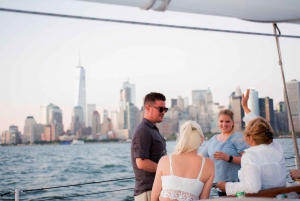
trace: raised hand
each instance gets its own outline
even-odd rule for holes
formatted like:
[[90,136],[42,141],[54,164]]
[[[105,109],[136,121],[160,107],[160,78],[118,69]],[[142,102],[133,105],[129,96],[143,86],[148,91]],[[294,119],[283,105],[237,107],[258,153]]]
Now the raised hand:
[[250,91],[250,89],[247,89],[245,93],[246,94],[242,94],[242,100],[241,104],[243,108],[245,113],[247,114],[252,111],[248,108],[248,102]]

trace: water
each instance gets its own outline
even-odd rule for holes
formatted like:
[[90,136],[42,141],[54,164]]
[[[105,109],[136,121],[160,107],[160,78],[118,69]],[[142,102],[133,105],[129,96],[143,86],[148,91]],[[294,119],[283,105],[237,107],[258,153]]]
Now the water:
[[[67,145],[22,146],[14,147],[0,147],[0,194],[16,190],[14,189],[26,190],[68,185],[91,182],[97,182],[110,180],[118,180],[109,182],[100,183],[62,188],[35,191],[20,193],[20,200],[89,200],[119,200],[123,201],[128,200],[133,200],[134,174],[131,166],[130,151],[130,143],[99,143],[95,144],[88,144],[75,146]],[[289,139],[277,139],[283,146],[286,158],[294,156],[293,140]],[[172,152],[175,142],[167,142],[168,153]],[[14,200],[14,194],[0,198],[2,200]],[[294,159],[287,159],[287,166],[294,165]],[[287,183],[292,181],[287,171]],[[119,180],[123,178],[133,178],[126,180]],[[211,195],[217,194],[213,189]],[[288,167],[288,171],[293,168],[295,167]],[[201,148],[206,145],[206,140]]]

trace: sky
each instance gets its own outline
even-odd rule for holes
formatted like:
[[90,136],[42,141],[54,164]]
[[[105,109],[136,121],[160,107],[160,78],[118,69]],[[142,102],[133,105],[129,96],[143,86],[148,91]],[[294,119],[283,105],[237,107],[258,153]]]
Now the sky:
[[[23,133],[24,122],[27,116],[32,116],[40,123],[40,105],[52,103],[62,108],[64,129],[69,128],[72,110],[75,101],[74,82],[74,68],[79,65],[79,50],[81,65],[86,69],[86,82],[87,104],[96,104],[97,110],[103,115],[103,109],[118,110],[119,94],[123,82],[128,81],[136,85],[136,101],[138,108],[142,106],[143,97],[149,92],[154,91],[163,93],[167,97],[166,105],[170,106],[170,98],[188,97],[191,105],[191,94],[193,90],[210,88],[213,96],[213,101],[228,106],[228,96],[239,86],[243,91],[251,87],[258,91],[260,98],[267,97],[273,98],[275,104],[283,100],[283,86],[276,47],[275,38],[262,36],[254,36],[146,26],[62,18],[4,12],[0,11],[0,131],[8,130],[11,124],[19,126],[19,130]],[[209,28],[268,33],[273,34],[273,28],[271,24],[254,23],[235,19],[166,11],[166,12],[145,11],[135,8],[69,0],[0,0],[0,8],[6,8],[113,19],[117,19]],[[300,39],[279,38],[281,47],[285,77],[286,81],[294,79],[300,80]],[[300,35],[300,26],[291,24],[278,24],[282,34],[287,35]]]

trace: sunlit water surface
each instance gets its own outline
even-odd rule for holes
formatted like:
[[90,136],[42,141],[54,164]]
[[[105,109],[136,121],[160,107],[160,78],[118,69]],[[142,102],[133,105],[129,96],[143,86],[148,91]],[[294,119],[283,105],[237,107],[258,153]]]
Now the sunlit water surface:
[[[130,143],[99,143],[95,144],[89,144],[73,146],[69,145],[56,145],[0,147],[0,194],[16,190],[29,190],[60,186],[75,185],[75,184],[113,180],[112,181],[85,185],[34,191],[20,193],[20,200],[115,200],[133,200],[134,175],[131,164],[130,153]],[[289,158],[294,156],[293,140],[289,139],[277,139],[282,145],[285,153],[285,157]],[[175,141],[167,142],[168,153],[172,153]],[[286,159],[288,172],[294,164],[294,159]],[[10,195],[0,198],[0,200],[14,200],[14,195]],[[292,182],[287,171],[287,183]],[[211,196],[216,195],[216,191],[212,189]],[[207,142],[205,140],[199,151],[204,147]],[[132,178],[125,180],[119,180],[123,178]]]

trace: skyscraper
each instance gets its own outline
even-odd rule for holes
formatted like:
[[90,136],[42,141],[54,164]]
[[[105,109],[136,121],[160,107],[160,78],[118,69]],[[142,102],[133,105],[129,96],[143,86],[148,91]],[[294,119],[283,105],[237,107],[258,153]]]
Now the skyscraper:
[[127,101],[133,103],[134,105],[136,104],[135,101],[135,84],[128,83],[130,82],[129,81],[125,82],[123,84],[123,90],[130,89],[130,90],[129,95],[128,92],[126,93],[130,96],[128,96],[126,98],[125,103],[125,105]]
[[282,101],[276,105],[275,118],[275,126],[276,124],[275,130],[278,132],[288,132],[289,130],[289,126],[288,118],[285,106],[285,103]]
[[256,90],[253,88],[252,89],[251,87],[249,96],[248,105],[249,109],[253,112],[258,116],[260,116],[259,109],[259,104],[258,91],[254,91]]
[[51,103],[50,104],[46,104],[41,106],[40,109],[41,118],[40,123],[45,125],[50,123],[49,117],[49,113],[52,108],[56,106],[55,105]]
[[273,99],[271,99],[268,97],[264,98],[259,98],[259,104],[260,112],[260,116],[266,119],[270,124],[273,129],[275,129],[275,122],[273,104]]
[[23,137],[23,143],[32,142],[34,141],[34,134],[33,136],[34,131],[33,126],[37,124],[33,116],[28,116],[25,121]]
[[87,127],[92,127],[92,120],[93,112],[96,111],[96,105],[94,104],[88,104],[87,107]]
[[[294,79],[289,82],[286,83],[288,97],[289,99],[290,106],[292,117],[292,121],[294,126],[295,132],[299,132],[300,130],[300,82]],[[291,126],[289,123],[289,130],[290,132],[292,131]],[[287,102],[286,98],[285,100],[285,104]],[[290,122],[290,117],[287,118],[289,118],[289,122]]]
[[78,65],[75,69],[75,106],[79,106],[83,109],[83,113],[84,119],[83,121],[86,122],[86,91],[85,74],[85,69],[81,66],[79,61],[79,67]]
[[92,134],[96,134],[101,132],[100,120],[100,116],[98,112],[97,111],[93,111],[92,118]]
[[72,121],[70,126],[71,128],[71,133],[75,135],[76,135],[76,132],[81,128],[85,127],[84,116],[83,110],[81,106],[77,106],[75,107],[74,108],[72,114]]

